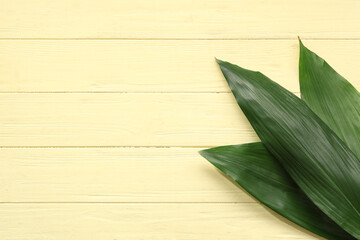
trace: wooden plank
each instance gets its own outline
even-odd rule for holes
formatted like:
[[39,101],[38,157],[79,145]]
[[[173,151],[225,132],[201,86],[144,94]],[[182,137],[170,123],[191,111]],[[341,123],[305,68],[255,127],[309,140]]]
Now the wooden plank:
[[[229,88],[223,78],[215,62],[214,57],[233,62],[247,68],[261,71],[291,91],[299,92],[298,78],[298,40],[261,40],[253,41],[249,40],[181,41],[172,40],[166,41],[111,41],[73,41],[69,40],[63,41],[8,41],[2,40],[0,44],[0,92],[149,92],[229,92]],[[313,41],[307,40],[305,44],[323,57],[360,90],[360,72],[356,69],[360,58],[360,41]]]
[[230,93],[217,94],[211,93],[195,94],[183,93],[181,94],[0,94],[0,121],[1,125],[0,132],[0,146],[213,146],[258,141],[257,137]]
[[1,204],[0,209],[0,238],[8,240],[30,239],[45,240],[80,239],[116,240],[125,239],[129,240],[148,239],[156,240],[171,239],[211,240],[220,239],[226,240],[243,239],[319,239],[285,220],[275,216],[268,210],[257,204],[37,204],[33,205],[25,204]]
[[1,0],[0,19],[0,37],[5,38],[284,38],[300,36],[314,38],[356,38],[360,37],[360,23],[359,19],[360,3],[356,0],[320,0],[316,1],[308,0],[274,0],[270,1],[256,0],[249,1],[229,0],[198,0],[168,1],[164,0],[148,1],[144,0],[130,1],[107,0],[101,1],[71,0],[56,1],[38,0],[33,1],[19,0],[6,1]]
[[0,202],[255,202],[249,195],[222,175],[219,171],[198,154],[199,148],[80,148],[61,149],[57,148],[9,149],[2,148],[0,152]]

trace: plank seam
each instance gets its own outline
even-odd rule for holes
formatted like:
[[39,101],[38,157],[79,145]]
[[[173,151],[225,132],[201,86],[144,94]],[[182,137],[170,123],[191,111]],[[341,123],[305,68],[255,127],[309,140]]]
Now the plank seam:
[[[65,40],[83,40],[110,41],[117,40],[121,41],[123,40],[128,41],[126,40],[137,41],[161,41],[165,40],[180,41],[216,41],[223,40],[227,41],[240,40],[240,41],[245,40],[247,41],[252,40],[256,41],[257,40],[285,40],[298,40],[298,37],[275,37],[271,38],[267,37],[250,37],[228,38],[4,38],[3,36],[0,40],[7,40],[24,41],[33,40],[46,41],[51,40],[55,41],[60,40],[60,41]],[[360,40],[360,37],[348,38],[344,38],[338,37],[340,38],[328,37],[302,37],[300,36],[302,40],[317,40],[322,41],[326,40],[347,41]]]
[[194,148],[198,149],[207,148],[217,147],[215,146],[0,146],[0,149],[40,149],[57,148],[61,149],[62,148],[188,148]]
[[[228,94],[232,92],[230,91],[214,91],[194,92],[122,92],[102,91],[50,91],[38,92],[34,91],[30,91],[28,92],[0,92],[0,94]],[[301,93],[296,91],[291,93],[297,94]]]
[[50,204],[78,204],[95,205],[99,204],[103,204],[130,205],[142,205],[146,204],[153,205],[197,205],[203,204],[214,205],[220,205],[225,204],[223,205],[236,204],[258,204],[262,205],[258,202],[0,202],[0,205],[12,205],[31,204],[35,205]]

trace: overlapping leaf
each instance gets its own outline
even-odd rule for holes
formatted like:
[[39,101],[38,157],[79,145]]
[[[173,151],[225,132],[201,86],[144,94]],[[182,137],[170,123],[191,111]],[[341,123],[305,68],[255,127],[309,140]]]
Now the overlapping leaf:
[[300,40],[299,80],[300,78],[301,97],[316,114],[339,136],[358,158],[360,158],[360,94],[347,80],[340,75],[325,61],[317,55],[305,47]]
[[312,202],[295,183],[284,169],[268,152],[265,148],[262,143],[251,143],[250,144],[223,146],[201,151],[200,154],[215,166],[229,176],[238,183],[254,197],[281,215],[303,227],[321,236],[334,240],[355,239],[347,233],[315,206]]
[[360,238],[360,188],[360,162],[350,150],[332,130],[301,100],[260,73],[247,70],[226,62],[218,61],[221,68],[240,106],[266,147],[284,167],[299,186],[318,207],[342,227],[356,238]]

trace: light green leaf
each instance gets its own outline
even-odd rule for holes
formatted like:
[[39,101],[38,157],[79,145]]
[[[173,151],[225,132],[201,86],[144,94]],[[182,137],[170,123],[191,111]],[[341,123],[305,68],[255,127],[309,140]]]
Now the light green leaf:
[[305,47],[300,40],[299,80],[300,78],[301,97],[316,114],[339,136],[358,158],[360,158],[360,94],[347,80],[340,75],[325,61],[317,55]]
[[219,65],[239,105],[269,152],[278,160],[297,184],[318,207],[345,230],[356,238],[360,239],[360,162],[346,145],[303,101],[262,74],[241,68],[235,65],[218,60]]
[[262,143],[252,143],[248,144],[224,146],[203,150],[199,153],[216,167],[234,180],[248,192],[258,200],[276,212],[308,230],[326,238],[335,240],[352,239],[356,239],[347,233],[319,209],[314,204],[295,183],[283,168],[268,152],[265,148]]

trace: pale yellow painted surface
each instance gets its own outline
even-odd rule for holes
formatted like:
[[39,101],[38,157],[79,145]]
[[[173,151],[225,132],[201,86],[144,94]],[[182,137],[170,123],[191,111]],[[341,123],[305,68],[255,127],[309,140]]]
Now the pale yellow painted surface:
[[[230,92],[214,60],[215,57],[236,63],[247,68],[261,71],[272,79],[293,92],[299,92],[298,75],[298,56],[299,48],[297,40],[166,40],[30,40],[24,41],[2,40],[0,44],[0,92],[138,92],[142,93],[165,92],[187,92],[191,93],[204,92]],[[305,44],[323,57],[356,86],[360,88],[360,71],[352,71],[359,66],[357,59],[360,59],[360,40],[339,40],[335,41],[321,40],[305,40]]]
[[257,137],[232,97],[214,61],[214,57],[234,62],[244,67],[261,71],[291,91],[298,94],[298,44],[295,36],[300,35],[307,46],[321,55],[359,89],[360,85],[360,72],[358,68],[360,57],[360,2],[356,0],[246,0],[137,0],[133,1],[113,0],[74,0],[52,1],[0,0],[0,240],[67,240],[210,239],[319,239],[281,218],[262,206],[198,155],[198,151],[205,147],[258,141]]
[[230,93],[223,93],[219,94],[209,93],[196,94],[192,93],[167,93],[163,94],[153,93],[146,94],[132,93],[123,94],[89,93],[55,94],[31,94],[19,93],[17,94],[0,94],[0,111],[7,113],[0,115],[0,145],[5,146],[199,146],[203,147],[224,144],[244,143],[248,141],[258,141],[257,137]]
[[349,38],[360,37],[360,24],[359,20],[360,2],[356,0],[262,0],[137,0],[130,1],[118,0],[63,0],[59,1],[39,0],[0,0],[0,37],[5,38],[151,38],[176,38],[180,39],[199,38],[295,38],[299,35],[311,38]]
[[254,202],[256,201],[229,180],[216,171],[213,167],[198,154],[199,148],[51,148],[12,148],[10,149],[0,149],[0,201],[5,202],[135,202],[139,203],[144,202],[172,203],[193,202],[201,203],[212,202]]
[[288,222],[274,216],[273,213],[258,204],[250,203],[238,204],[155,204],[151,203],[135,204],[78,204],[10,204],[0,205],[0,238],[8,240],[31,239],[61,240],[68,239],[105,239],[116,240],[120,239],[135,240],[144,239],[161,240],[166,239],[215,240],[222,239],[226,240],[241,239],[269,239],[273,240],[286,239],[308,240],[314,239],[310,234],[295,227]]

